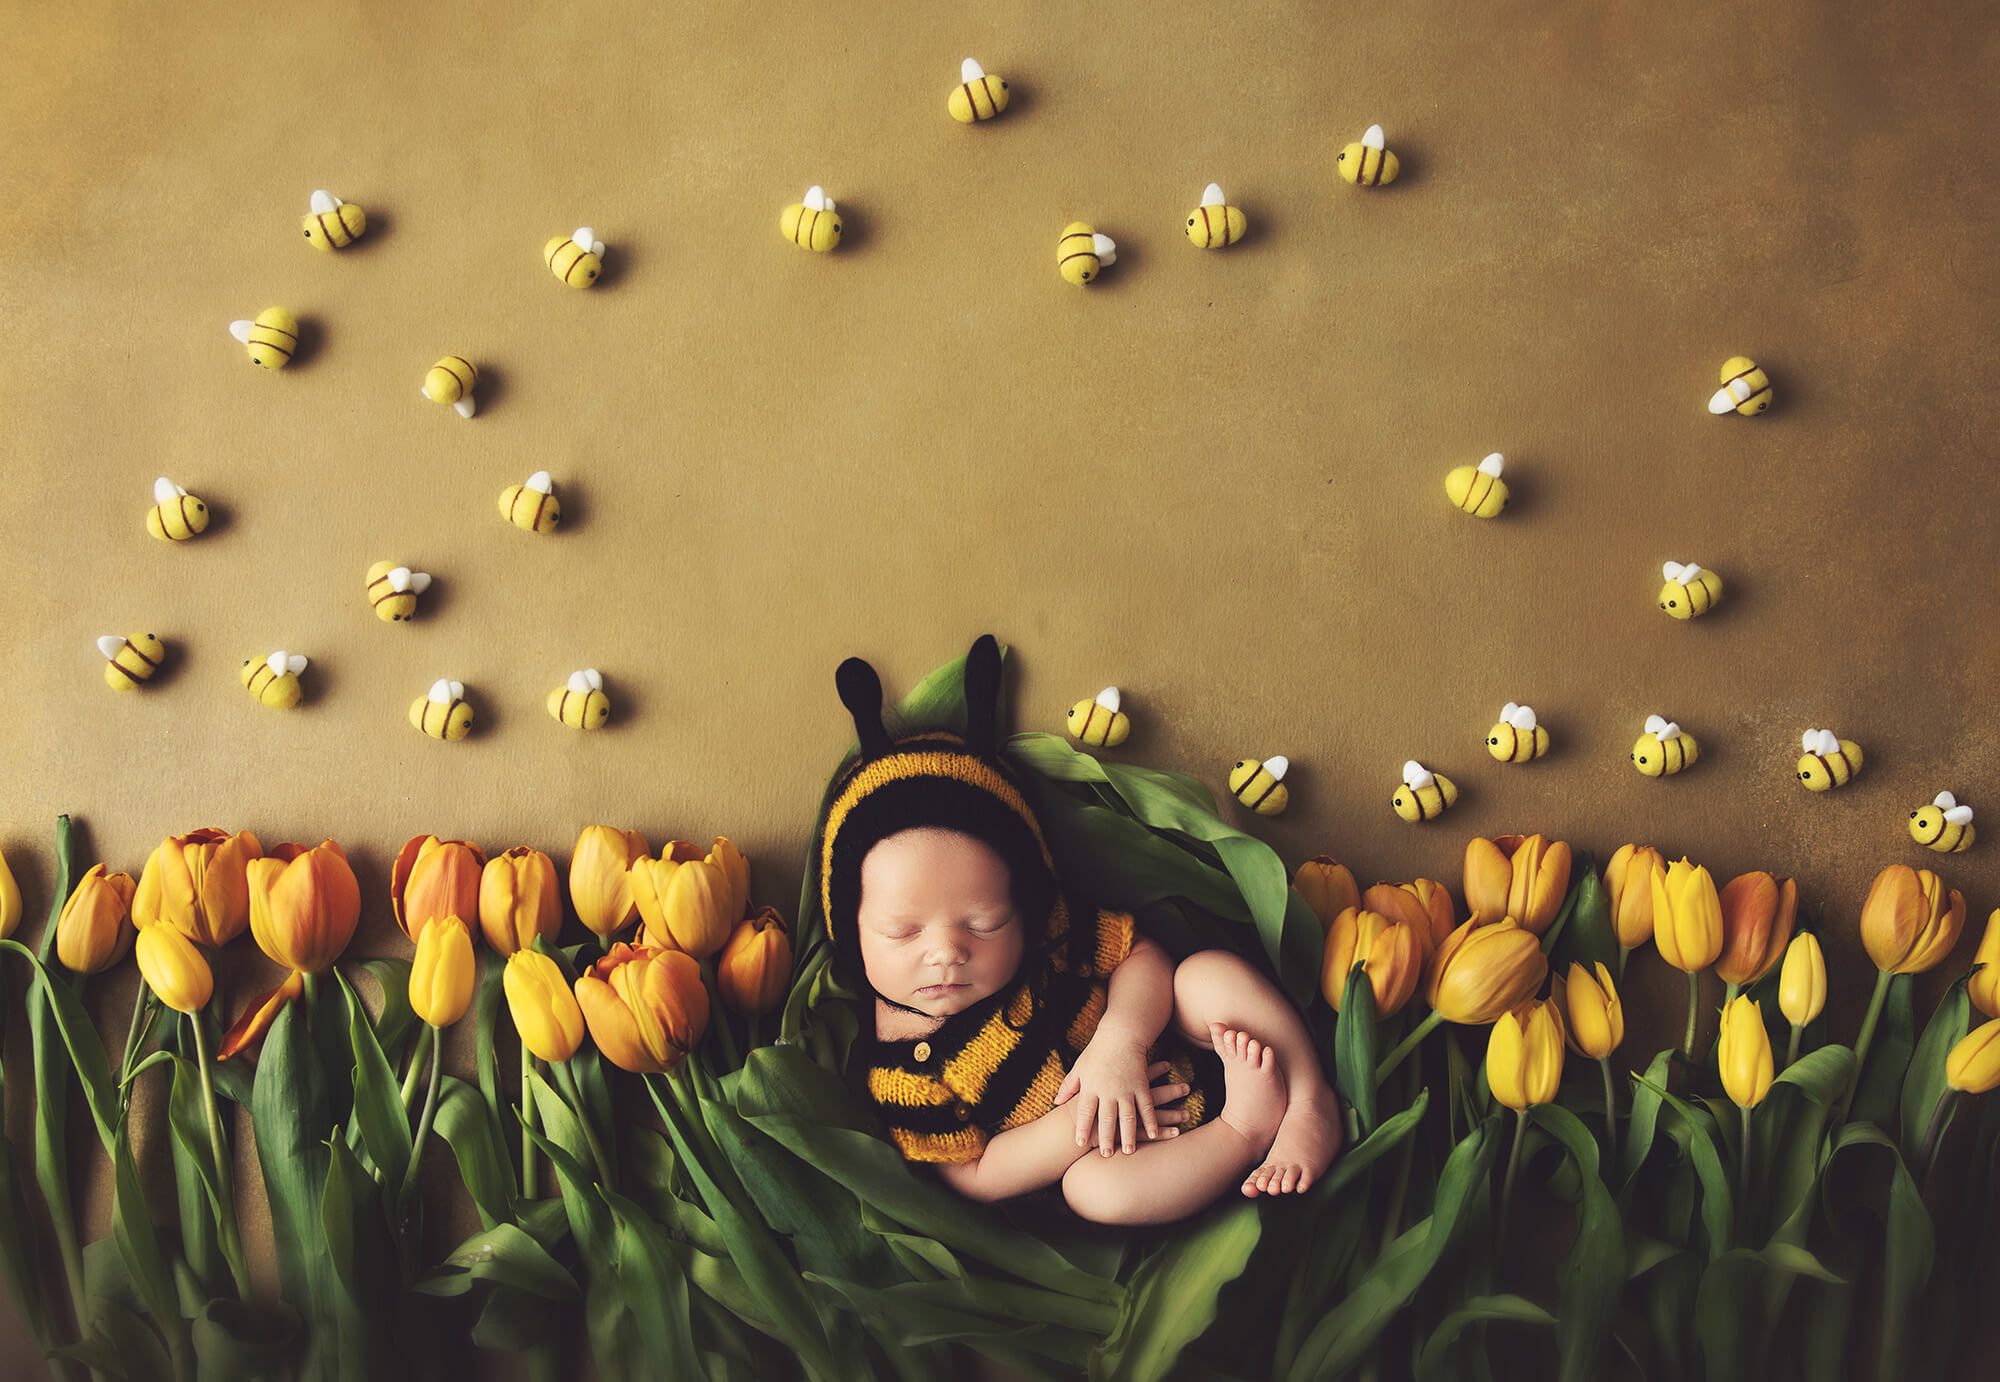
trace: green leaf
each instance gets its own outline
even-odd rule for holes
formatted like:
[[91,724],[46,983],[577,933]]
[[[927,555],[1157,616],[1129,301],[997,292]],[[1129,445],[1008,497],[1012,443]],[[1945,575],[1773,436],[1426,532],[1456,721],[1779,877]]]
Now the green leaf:
[[1970,1003],[1966,986],[1974,971],[1968,971],[1955,980],[1940,1000],[1911,1057],[1901,1092],[1901,1147],[1906,1160],[1916,1160],[1938,1103],[1948,1092],[1945,1071],[1947,1053],[1969,1031]]
[[1913,1002],[1914,975],[1895,975],[1889,981],[1886,999],[1850,1113],[1851,1119],[1892,1127],[1905,1074],[1915,1045]]
[[616,1221],[616,1274],[627,1306],[637,1324],[648,1371],[669,1377],[696,1378],[705,1373],[696,1354],[688,1277],[671,1238],[633,1202],[607,1190],[603,1193]]
[[216,1229],[222,1205],[208,1131],[206,1109],[201,1095],[198,1075],[190,1062],[171,1052],[163,1052],[174,1064],[168,1107],[177,1184],[181,1186],[180,1200],[182,1240],[189,1267],[203,1283],[213,1288],[217,1283],[219,1240]]
[[382,995],[382,1010],[373,1023],[374,1034],[381,1049],[392,1065],[399,1063],[409,1040],[418,1031],[418,1022],[408,996],[409,983],[413,965],[410,960],[397,957],[375,957],[355,963],[352,967],[369,975],[376,983]]
[[329,1168],[321,1199],[321,1228],[330,1274],[331,1315],[342,1368],[347,1375],[379,1375],[375,1356],[386,1339],[381,1331],[371,1330],[370,1323],[387,1318],[398,1268],[384,1217],[385,1195],[342,1136],[335,1135],[328,1140]]
[[1843,1096],[1852,1078],[1854,1054],[1850,1048],[1839,1044],[1820,1047],[1800,1058],[1780,1073],[1774,1081],[1774,1085],[1796,1086],[1810,1101],[1823,1106],[1833,1106]]
[[528,1129],[526,1133],[536,1147],[549,1157],[556,1173],[563,1206],[579,1251],[588,1265],[607,1264],[611,1261],[611,1224],[609,1215],[598,1195],[592,1178],[564,1147],[552,1141],[540,1131]]
[[581,1297],[574,1279],[535,1239],[513,1223],[503,1223],[485,1229],[465,1239],[445,1257],[439,1268],[412,1289],[430,1296],[457,1296],[466,1293],[477,1282],[489,1282],[550,1300],[573,1301]]
[[335,1132],[322,1068],[310,1040],[302,1004],[292,1001],[279,1010],[258,1055],[251,1105],[254,1138],[269,1206],[281,1297],[304,1315],[308,1352],[332,1345],[334,1284],[325,1249],[320,1200],[331,1160],[326,1139]]
[[1417,1382],[1454,1382],[1460,1375],[1450,1352],[1460,1336],[1469,1328],[1497,1321],[1549,1326],[1556,1323],[1556,1318],[1541,1307],[1520,1296],[1504,1294],[1472,1297],[1431,1329],[1420,1356],[1416,1372]]
[[1579,963],[1588,971],[1594,972],[1594,966],[1601,963],[1614,975],[1618,967],[1619,944],[1612,921],[1609,895],[1593,862],[1587,858],[1575,887],[1572,916],[1559,947],[1565,973],[1569,962]]
[[1185,1348],[1204,1334],[1215,1320],[1222,1289],[1240,1275],[1263,1234],[1258,1204],[1238,1197],[1235,1202],[1215,1207],[1190,1228],[1180,1229],[1165,1245],[1144,1259],[1134,1273],[1117,1324],[1101,1349],[1101,1375],[1116,1382],[1153,1382],[1171,1375]]
[[1652,1147],[1674,1052],[1670,1049],[1659,1052],[1650,1063],[1644,1076],[1636,1080],[1627,1126],[1627,1139],[1621,1151],[1623,1181],[1628,1187],[1636,1177]]
[[[59,1036],[81,1087],[106,1154],[112,1154],[119,1121],[117,1086],[100,1038],[72,985],[47,968],[34,952],[11,939],[0,939],[0,947],[21,956],[35,972],[35,990],[44,1000],[48,1023]],[[30,997],[30,1023],[40,1027],[37,1017],[39,1005]]]
[[1575,1239],[1558,1277],[1560,1323],[1556,1332],[1562,1379],[1586,1379],[1600,1375],[1599,1362],[1612,1322],[1625,1272],[1623,1228],[1618,1209],[1600,1176],[1597,1141],[1577,1117],[1557,1104],[1534,1108],[1530,1120],[1556,1138],[1573,1160],[1582,1186]]
[[1644,1080],[1641,1088],[1651,1088],[1664,1099],[1669,1111],[1669,1131],[1689,1156],[1701,1186],[1700,1209],[1707,1245],[1708,1261],[1718,1260],[1731,1246],[1734,1203],[1729,1177],[1724,1165],[1715,1124],[1705,1110],[1698,1111],[1663,1088]]
[[182,1318],[169,1264],[148,1211],[147,1201],[133,1158],[128,1137],[117,1137],[113,1153],[114,1195],[112,1211],[114,1236],[131,1282],[156,1327],[166,1333],[169,1353],[178,1360],[186,1351],[186,1321]]
[[511,1119],[503,1119],[500,1111],[508,1105],[500,1079],[496,1035],[503,995],[504,964],[486,965],[479,978],[474,1007],[475,1029],[475,1062],[478,1088],[487,1116],[492,1143],[501,1158],[501,1167],[510,1186],[519,1184],[519,1167],[514,1158],[514,1144],[509,1135],[514,1125]]
[[282,1302],[264,1305],[219,1298],[208,1301],[191,1321],[194,1354],[199,1362],[202,1376],[229,1379],[275,1375],[298,1332],[299,1322],[296,1312]]
[[1342,1006],[1337,1021],[1335,1040],[1335,1072],[1338,1091],[1353,1109],[1363,1137],[1373,1131],[1379,1120],[1375,1071],[1380,1058],[1378,1047],[1378,1023],[1372,984],[1362,965],[1353,966],[1345,978]]
[[349,1043],[353,1062],[354,1120],[359,1129],[361,1144],[392,1196],[404,1185],[412,1149],[411,1133],[395,1072],[383,1052],[363,1006],[343,974],[338,976],[339,988],[346,1000]]
[[435,1131],[452,1147],[463,1183],[484,1224],[489,1229],[513,1218],[513,1186],[506,1158],[494,1142],[485,1104],[476,1090],[453,1076],[442,1078],[439,1104],[432,1123]]

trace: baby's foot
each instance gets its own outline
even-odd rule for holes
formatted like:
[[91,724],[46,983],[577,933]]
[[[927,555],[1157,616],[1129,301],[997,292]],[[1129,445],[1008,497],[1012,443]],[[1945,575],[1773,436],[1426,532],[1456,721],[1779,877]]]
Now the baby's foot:
[[1287,1103],[1285,1086],[1277,1066],[1273,1050],[1244,1032],[1213,1023],[1208,1030],[1215,1053],[1222,1061],[1225,1083],[1225,1102],[1219,1118],[1247,1141],[1254,1155],[1262,1155],[1271,1147],[1284,1119]]
[[1334,1098],[1330,1091],[1318,1098],[1290,1100],[1265,1161],[1245,1179],[1242,1188],[1244,1195],[1304,1193],[1324,1171],[1340,1148],[1343,1135]]

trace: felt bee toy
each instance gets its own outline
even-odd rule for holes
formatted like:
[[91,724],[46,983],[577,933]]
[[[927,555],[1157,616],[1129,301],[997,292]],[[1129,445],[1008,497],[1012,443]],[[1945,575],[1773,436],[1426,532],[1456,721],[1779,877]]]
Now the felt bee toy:
[[561,517],[560,503],[553,493],[552,481],[547,471],[537,471],[524,482],[507,487],[499,497],[499,512],[518,529],[543,535],[554,530]]
[[1539,723],[1531,707],[1509,702],[1502,709],[1498,722],[1488,731],[1487,746],[1492,758],[1504,763],[1524,763],[1540,757],[1547,753],[1550,743],[1548,731]]
[[1450,470],[1444,482],[1448,498],[1462,511],[1482,519],[1495,517],[1505,508],[1509,494],[1508,487],[1501,477],[1504,465],[1503,454],[1497,452],[1488,454],[1477,466],[1466,465]]
[[246,659],[242,665],[240,680],[254,698],[267,707],[278,709],[290,709],[298,704],[302,696],[300,676],[309,665],[306,656],[277,651],[262,659]]
[[1773,390],[1766,372],[1748,357],[1736,356],[1725,362],[1720,371],[1721,386],[1708,400],[1708,411],[1714,415],[1725,415],[1733,411],[1746,417],[1759,415],[1767,410],[1772,402]]
[[1723,582],[1719,575],[1692,563],[1685,564],[1669,561],[1662,568],[1664,583],[1658,597],[1659,607],[1676,620],[1686,620],[1707,613],[1720,599],[1723,592]]
[[564,685],[552,690],[547,696],[547,707],[551,716],[563,725],[576,729],[593,730],[603,726],[610,713],[610,705],[603,688],[603,678],[596,668],[587,668],[572,673]]
[[472,419],[476,410],[473,393],[478,377],[477,367],[464,356],[451,355],[442,358],[428,370],[420,392],[434,403],[451,406],[462,418]]
[[284,368],[296,353],[299,332],[298,323],[292,313],[281,307],[269,307],[259,312],[253,320],[237,320],[229,325],[229,333],[245,347],[251,362],[265,368],[275,370]]
[[377,561],[368,568],[366,583],[367,594],[376,616],[386,622],[402,622],[411,619],[417,607],[417,598],[430,588],[433,579],[428,573],[411,571],[407,566],[393,565],[388,561]]
[[1971,847],[1976,839],[1972,807],[1958,803],[1951,792],[1943,791],[1936,796],[1931,804],[1912,811],[1909,817],[1909,832],[1913,840],[1931,850],[1941,853],[1959,853]]
[[546,264],[557,279],[569,286],[580,289],[589,288],[596,282],[602,270],[602,258],[605,252],[605,244],[595,238],[592,228],[581,227],[568,237],[551,238],[545,245],[544,254]]
[[364,234],[367,222],[363,208],[346,203],[324,190],[315,190],[310,198],[309,211],[301,220],[304,237],[318,250],[331,251],[345,248]]
[[1386,150],[1383,129],[1379,124],[1372,124],[1358,142],[1347,144],[1337,157],[1337,169],[1344,180],[1361,187],[1372,187],[1386,185],[1396,180],[1400,170],[1399,160],[1395,154]]
[[1110,237],[1095,232],[1089,224],[1079,221],[1068,224],[1058,241],[1058,267],[1063,279],[1081,287],[1095,281],[1104,269],[1116,262],[1116,244]]
[[173,542],[184,541],[205,531],[211,518],[204,500],[189,495],[186,490],[166,477],[158,477],[155,482],[153,493],[154,502],[147,512],[146,523],[148,532],[158,540]]
[[413,701],[408,714],[409,722],[427,736],[444,741],[458,741],[466,737],[471,729],[472,709],[464,699],[464,683],[447,679],[438,679],[429,689],[426,695]]
[[1634,765],[1644,776],[1657,777],[1675,775],[1698,760],[1699,746],[1692,736],[1684,733],[1678,725],[1657,715],[1648,715],[1644,731],[1635,743],[1630,755]]
[[1284,811],[1289,802],[1289,793],[1282,780],[1288,769],[1288,759],[1283,756],[1274,756],[1261,761],[1245,759],[1236,762],[1228,776],[1230,792],[1245,806],[1260,815],[1274,816]]
[[1408,760],[1402,767],[1402,784],[1392,797],[1392,807],[1398,816],[1406,822],[1417,823],[1435,819],[1455,804],[1459,795],[1458,787],[1449,778],[1431,771],[1415,760]]
[[1117,686],[1103,688],[1095,697],[1078,701],[1067,711],[1066,728],[1072,737],[1084,744],[1115,748],[1123,744],[1129,736],[1130,724],[1128,716],[1120,710],[1121,694]]
[[1863,769],[1863,755],[1860,746],[1852,740],[1841,739],[1829,730],[1809,729],[1802,736],[1803,753],[1797,764],[1797,775],[1802,784],[1810,791],[1821,792],[1845,785]]
[[820,185],[814,185],[807,190],[801,202],[788,205],[781,214],[781,233],[796,246],[818,252],[828,252],[839,246],[843,224],[836,212],[834,200],[826,196]]
[[1187,219],[1187,235],[1196,246],[1205,249],[1226,247],[1242,239],[1247,228],[1247,218],[1241,209],[1228,204],[1219,184],[1211,183],[1205,188],[1199,207]]
[[994,118],[1006,110],[1009,99],[1008,84],[1004,79],[987,74],[977,60],[968,57],[961,65],[961,83],[949,94],[947,106],[951,118],[962,124],[973,124]]
[[149,680],[165,658],[164,644],[155,635],[148,633],[123,636],[104,636],[96,639],[96,646],[106,660],[104,675],[106,683],[114,690],[130,690]]

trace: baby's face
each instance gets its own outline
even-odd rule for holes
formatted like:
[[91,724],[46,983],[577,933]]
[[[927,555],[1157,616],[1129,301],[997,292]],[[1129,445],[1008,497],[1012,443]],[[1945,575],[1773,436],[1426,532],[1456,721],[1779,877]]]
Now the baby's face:
[[1024,926],[1012,903],[1009,871],[1000,856],[983,842],[956,831],[916,827],[885,838],[873,846],[862,863],[858,927],[860,954],[869,981],[880,994],[933,1017],[948,1017],[992,995],[1014,977],[1024,949]]

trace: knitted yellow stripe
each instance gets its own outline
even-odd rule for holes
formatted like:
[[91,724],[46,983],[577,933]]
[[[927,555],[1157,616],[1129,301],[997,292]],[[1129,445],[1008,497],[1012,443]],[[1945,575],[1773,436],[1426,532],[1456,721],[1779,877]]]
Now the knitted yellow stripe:
[[1002,1131],[1029,1124],[1055,1108],[1055,1097],[1060,1088],[1065,1072],[1063,1063],[1054,1051],[1047,1054],[1040,1070],[1023,1093],[1015,1107],[1001,1123]]
[[891,1127],[890,1137],[907,1161],[932,1163],[959,1163],[974,1160],[983,1154],[987,1141],[985,1133],[976,1127],[969,1126],[956,1132],[943,1134],[912,1133]]
[[1002,1014],[995,1012],[958,1054],[944,1066],[942,1073],[945,1083],[958,1092],[966,1102],[976,1106],[984,1094],[987,1083],[1000,1065],[1020,1045],[1021,1033],[1008,1025]]
[[1095,972],[1100,976],[1106,976],[1129,955],[1134,941],[1134,920],[1130,914],[1104,911],[1099,913],[1097,921],[1097,942],[1094,958]]
[[1103,984],[1092,984],[1083,1004],[1066,1033],[1067,1042],[1072,1050],[1081,1053],[1093,1036],[1107,1005],[1107,990]]
[[952,1101],[952,1092],[942,1082],[930,1077],[889,1067],[876,1067],[870,1070],[867,1083],[870,1093],[878,1104],[908,1108],[941,1106]]

